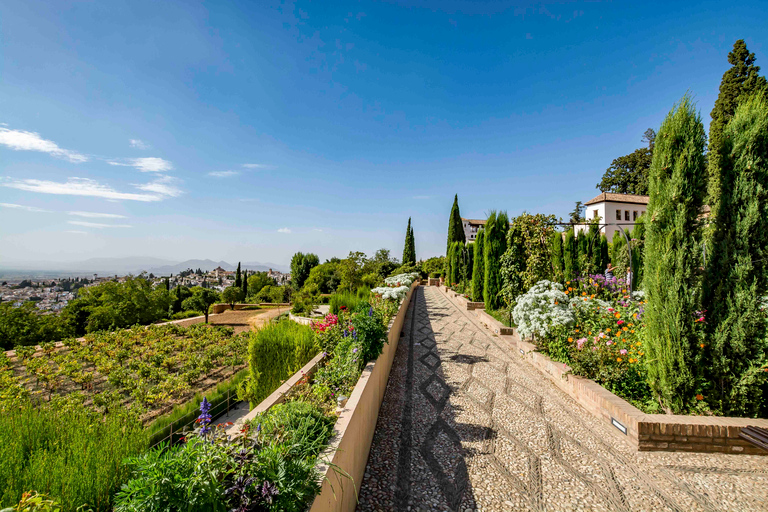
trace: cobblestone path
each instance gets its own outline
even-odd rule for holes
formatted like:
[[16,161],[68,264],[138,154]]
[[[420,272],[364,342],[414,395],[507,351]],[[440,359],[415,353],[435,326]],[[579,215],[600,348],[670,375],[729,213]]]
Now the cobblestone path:
[[503,339],[491,334],[434,287],[419,287],[413,296],[383,402],[359,498],[358,511],[447,510],[560,510],[745,511],[768,510],[768,457],[735,455],[635,452],[619,435],[594,417],[508,348]]

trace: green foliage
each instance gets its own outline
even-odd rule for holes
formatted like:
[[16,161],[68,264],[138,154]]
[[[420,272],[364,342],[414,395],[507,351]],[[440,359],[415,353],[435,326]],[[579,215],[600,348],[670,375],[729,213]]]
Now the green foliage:
[[243,296],[242,288],[237,286],[232,286],[228,287],[222,292],[221,296],[223,301],[231,306],[233,310],[235,304],[242,301],[244,297]]
[[455,196],[453,205],[450,213],[448,230],[447,241],[447,247],[446,252],[454,242],[466,243],[466,239],[461,218],[458,202],[457,193]]
[[710,125],[708,161],[709,167],[709,196],[708,203],[713,203],[718,200],[722,186],[719,181],[722,166],[721,159],[726,155],[721,151],[729,149],[722,139],[725,128],[735,114],[738,105],[741,100],[755,93],[768,92],[768,83],[765,77],[759,75],[760,67],[755,65],[755,54],[749,52],[744,41],[740,39],[735,42],[732,50],[728,55],[728,62],[733,66],[725,72],[722,78],[719,90],[719,94],[711,113],[712,120]]
[[565,237],[563,243],[563,257],[564,279],[566,281],[574,280],[577,276],[578,272],[578,252],[574,230],[572,228],[565,232]]
[[453,268],[452,270],[453,256],[453,252],[455,245],[454,243],[450,243],[448,247],[445,259],[445,269],[444,273],[445,277],[445,283],[448,287],[454,282],[456,282],[452,280]]
[[236,275],[234,285],[235,287],[242,288],[242,287],[241,265],[239,261],[238,264],[236,271]]
[[308,288],[313,287],[317,293],[333,293],[338,287],[341,281],[341,278],[338,271],[341,260],[336,259],[335,261],[328,261],[312,268],[304,285]]
[[266,285],[254,297],[257,302],[262,303],[283,303],[288,302],[289,296],[289,288],[286,286]]
[[[247,279],[249,294],[255,298],[265,287],[269,286],[272,287],[277,285],[273,278],[269,277],[267,272],[253,272]],[[263,300],[262,302],[270,302],[267,300]]]
[[485,305],[486,309],[498,309],[501,304],[501,293],[503,286],[501,271],[501,259],[506,250],[507,238],[507,232],[509,228],[509,222],[506,212],[491,211],[485,226],[484,255],[484,284],[483,288]]
[[249,400],[252,407],[256,405],[272,393],[286,379],[301,368],[319,352],[319,348],[316,344],[311,328],[294,322],[284,321],[274,324],[267,324],[255,332],[249,333],[249,357],[250,377],[239,389],[239,394],[241,398]]
[[548,216],[541,214],[532,215],[524,213],[514,219],[506,235],[506,250],[501,260],[501,275],[504,283],[503,290],[504,298],[508,307],[513,307],[518,296],[523,294],[538,281],[551,279],[553,273],[551,249],[554,226],[557,220],[552,214]]
[[632,268],[634,273],[632,287],[633,290],[640,289],[643,281],[644,269],[645,237],[645,216],[641,216],[636,222],[631,234],[632,252]]
[[701,265],[701,232],[698,219],[705,192],[705,164],[704,153],[706,137],[700,118],[687,94],[670,112],[662,124],[656,142],[649,184],[650,195],[646,239],[645,275],[644,279],[648,305],[645,313],[649,384],[666,411],[679,412],[692,400],[695,387],[694,356],[698,335],[694,324],[699,306],[699,269]]
[[613,160],[610,167],[606,171],[597,187],[602,192],[607,192],[625,194],[648,195],[648,179],[653,153],[656,135],[655,131],[650,128],[644,133],[643,141],[647,143],[647,147],[640,148],[628,155],[622,156]]
[[451,254],[450,275],[449,284],[457,283],[461,283],[461,256],[463,248],[463,243],[458,241],[453,243],[451,250]]
[[0,303],[0,349],[9,350],[16,346],[23,346],[39,344],[52,341],[57,341],[74,334],[74,329],[66,322],[65,318],[52,314],[45,315],[40,313],[32,302],[25,303],[18,307],[14,306],[11,302]]
[[474,247],[472,242],[462,248],[462,281],[468,286],[472,281],[473,273],[474,251]]
[[198,287],[194,287],[192,290],[192,296],[184,300],[182,304],[182,308],[185,312],[190,310],[202,312],[205,316],[205,322],[208,323],[208,318],[210,306],[214,304],[220,300],[220,294],[212,289]]
[[411,224],[411,218],[409,217],[405,240],[402,261],[403,265],[409,264],[414,265],[416,264],[415,241],[413,232]]
[[81,505],[87,504],[97,511],[111,511],[112,496],[128,478],[128,472],[123,463],[124,458],[141,452],[147,445],[147,436],[139,422],[125,413],[116,411],[105,416],[95,415],[82,408],[26,407],[7,409],[0,417],[0,491],[0,503],[5,506],[17,504],[26,490],[35,489],[54,497],[65,512],[74,511]]
[[[356,311],[361,303],[367,303],[367,300],[370,295],[370,289],[362,288],[355,292],[338,292],[332,295],[329,301],[330,309],[330,313],[338,315],[342,307],[349,312]],[[367,293],[360,293],[362,292],[366,292],[367,289]]]
[[576,201],[575,204],[574,211],[570,212],[569,216],[571,223],[578,224],[584,222],[584,211],[586,207],[581,201]]
[[484,230],[480,230],[477,234],[476,239],[473,245],[473,260],[472,287],[472,297],[473,301],[479,302],[483,301],[484,266]]
[[300,289],[310,275],[311,270],[319,264],[319,257],[315,254],[309,253],[305,254],[301,252],[298,252],[293,255],[290,266],[291,268],[291,282],[296,289]]
[[768,105],[764,93],[741,101],[732,119],[725,128],[716,151],[720,156],[716,179],[720,187],[711,204],[712,220],[710,247],[707,263],[703,302],[706,311],[708,342],[703,358],[708,361],[706,376],[712,396],[708,398],[710,405],[728,415],[756,416],[765,405],[761,389],[768,380],[768,334],[762,295],[768,290]]
[[559,282],[563,282],[565,269],[564,265],[563,244],[563,236],[562,232],[553,230],[551,237],[550,248],[552,272],[552,280]]
[[624,278],[625,270],[628,266],[629,260],[628,251],[625,236],[618,230],[614,235],[612,244],[611,245],[611,263],[615,268],[613,272],[615,276]]
[[[428,275],[435,273],[441,273],[444,271],[445,263],[445,256],[439,256],[437,257],[433,257],[423,261],[421,265],[422,271]],[[391,275],[397,275],[396,273]]]
[[387,340],[387,330],[382,318],[378,315],[369,315],[368,312],[362,312],[352,317],[351,322],[357,334],[357,339],[361,346],[362,354],[362,360],[367,362],[378,358],[382,351],[384,344]]

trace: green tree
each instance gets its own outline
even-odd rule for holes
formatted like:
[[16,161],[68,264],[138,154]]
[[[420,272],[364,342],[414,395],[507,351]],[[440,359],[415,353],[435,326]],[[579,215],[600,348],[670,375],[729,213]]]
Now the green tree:
[[719,181],[722,155],[720,151],[728,146],[723,144],[722,135],[727,124],[733,117],[740,100],[753,94],[768,91],[768,84],[765,77],[759,75],[760,67],[755,65],[755,54],[749,52],[745,42],[740,39],[735,42],[732,50],[728,55],[728,62],[732,65],[724,74],[721,81],[718,98],[710,115],[712,119],[710,126],[708,159],[709,163],[709,202],[717,200],[721,193]]
[[403,254],[402,262],[405,266],[407,264],[416,265],[415,243],[411,223],[411,218],[409,217],[405,240]]
[[553,231],[550,244],[551,262],[553,276],[553,280],[560,282],[563,281],[564,275],[563,242],[563,233],[559,231]]
[[451,286],[453,281],[452,280],[452,267],[454,243],[450,243],[448,247],[445,259],[445,273],[444,277],[446,286]]
[[242,287],[241,268],[241,265],[239,261],[236,272],[236,276],[235,279],[234,286],[238,287]]
[[632,267],[634,272],[632,285],[634,290],[640,289],[642,284],[644,268],[645,228],[645,216],[641,216],[636,222],[631,234],[632,252]]
[[258,271],[251,274],[248,278],[248,289],[252,295],[256,295],[260,293],[262,289],[266,286],[275,286],[276,284],[275,280],[269,276],[267,272],[263,271]]
[[242,285],[243,297],[247,299],[248,293],[248,285],[249,287],[248,278],[248,271],[246,270],[245,269],[244,274],[242,280]]
[[243,297],[242,292],[242,287],[233,286],[227,287],[222,293],[222,299],[225,303],[229,304],[233,311],[235,304],[242,301]]
[[184,300],[185,310],[194,310],[203,312],[205,316],[205,323],[208,324],[209,312],[210,306],[220,300],[220,295],[215,291],[207,288],[199,287],[195,287],[192,291],[192,296]]
[[501,305],[502,299],[500,295],[503,285],[501,274],[501,259],[506,251],[507,237],[507,232],[509,228],[509,221],[506,212],[491,211],[485,226],[484,255],[484,296],[485,308],[489,310],[497,310]]
[[605,172],[600,183],[596,187],[602,192],[644,195],[648,195],[648,175],[652,159],[656,134],[654,130],[649,127],[644,134],[642,140],[646,143],[646,147],[639,148],[627,155],[619,157],[613,160],[610,167]]
[[645,287],[647,295],[647,307],[643,318],[646,324],[645,342],[649,385],[666,411],[676,413],[685,409],[692,399],[695,387],[694,360],[694,348],[698,342],[695,321],[700,299],[701,231],[698,218],[705,194],[705,157],[706,137],[701,119],[687,93],[667,116],[659,129],[650,175],[649,186],[650,198],[647,215],[649,219],[646,228]]
[[296,252],[292,258],[291,263],[291,281],[293,285],[297,290],[301,288],[308,277],[312,269],[319,264],[319,259],[317,255],[312,253],[303,254],[302,252]]
[[483,295],[484,273],[484,230],[481,229],[477,234],[476,239],[473,245],[474,257],[472,279],[472,293],[473,301],[477,302],[481,302],[484,300]]
[[459,241],[465,244],[466,239],[461,218],[458,202],[457,193],[455,196],[453,205],[450,213],[448,230],[447,241],[447,251],[453,242]]
[[768,380],[768,374],[764,369],[768,360],[768,336],[763,299],[768,283],[768,104],[765,94],[761,93],[740,102],[733,117],[725,128],[716,151],[720,156],[716,179],[720,185],[719,194],[711,198],[711,250],[707,260],[706,277],[703,288],[703,304],[706,311],[708,342],[704,359],[711,362],[707,367],[707,378],[711,386],[710,403],[726,415],[757,416],[765,399],[760,389]]
[[556,221],[553,215],[538,214],[534,215],[525,212],[513,219],[506,236],[506,250],[501,259],[501,271],[504,299],[507,305],[511,307],[516,303],[516,298],[527,291],[537,282],[544,279],[553,279],[551,248],[551,239]]
[[574,209],[569,215],[571,224],[578,224],[584,222],[584,213],[586,206],[583,205],[581,201],[576,201]]
[[474,244],[470,243],[465,245],[462,249],[462,279],[467,287],[470,285],[472,281],[473,274],[474,252],[473,245]]
[[578,250],[574,231],[571,227],[566,233],[563,243],[563,256],[564,280],[569,281],[575,279],[578,271]]
[[341,282],[339,268],[341,260],[336,258],[312,268],[304,286],[311,287],[317,290],[317,293],[332,293],[336,291]]
[[422,263],[422,270],[428,274],[426,275],[430,275],[434,273],[441,273],[444,271],[445,261],[445,257],[441,256],[433,257],[426,260]]

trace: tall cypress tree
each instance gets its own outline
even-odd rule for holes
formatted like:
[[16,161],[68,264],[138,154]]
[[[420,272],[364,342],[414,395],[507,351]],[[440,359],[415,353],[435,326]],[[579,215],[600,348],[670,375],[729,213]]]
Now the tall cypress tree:
[[709,401],[725,414],[753,416],[759,413],[764,399],[760,388],[768,379],[763,367],[768,356],[768,341],[761,297],[768,288],[768,173],[768,102],[764,93],[742,100],[724,131],[717,151],[720,157],[716,178],[721,186],[717,197],[711,197],[711,251],[707,259],[706,277],[703,288],[703,302],[706,313],[708,344],[705,348],[704,360],[711,361],[707,378],[711,383],[713,395]]
[[697,346],[697,336],[694,323],[700,300],[698,272],[701,264],[701,233],[699,216],[705,193],[705,157],[706,135],[700,117],[687,93],[667,116],[658,133],[650,174],[649,187],[650,196],[646,229],[645,283],[647,305],[643,318],[646,324],[645,344],[647,357],[648,383],[665,410],[676,413],[682,411],[692,400],[695,387],[694,374],[694,351]]
[[240,288],[242,287],[241,276],[241,265],[239,261],[238,264],[236,272],[236,276],[234,286]]
[[457,241],[453,243],[453,246],[451,250],[451,284],[461,282],[461,256],[463,245],[462,243]]
[[631,234],[632,244],[632,266],[634,274],[633,279],[633,290],[637,290],[641,288],[643,279],[644,265],[645,229],[645,216],[641,216],[637,221]]
[[453,205],[450,213],[447,240],[447,249],[454,242],[459,241],[465,244],[466,239],[461,218],[458,202],[457,193],[455,196]]
[[445,261],[445,274],[444,278],[446,286],[451,286],[452,284],[451,276],[452,272],[452,255],[454,247],[453,242],[448,246]]
[[245,269],[242,281],[242,288],[244,300],[247,298],[248,294],[248,271],[246,270]]
[[[415,239],[413,228],[414,227],[410,226],[409,233],[409,246],[410,250],[409,257],[411,264],[415,265],[416,263]],[[409,219],[409,225],[410,223],[410,217]]]
[[552,279],[559,282],[563,280],[564,272],[563,249],[563,234],[556,230],[551,237],[550,249],[551,257],[551,263],[553,275]]
[[609,255],[609,247],[606,235],[604,233],[600,235],[599,244],[599,257],[598,272],[602,273],[606,269],[607,265],[610,260]]
[[409,246],[410,242],[411,224],[411,219],[409,216],[408,223],[405,237],[404,246],[402,260],[403,265],[410,263],[410,250]]
[[712,119],[710,126],[708,159],[709,163],[709,202],[714,201],[720,194],[720,187],[721,149],[726,147],[723,143],[722,138],[723,132],[728,122],[732,119],[741,98],[750,96],[751,94],[768,91],[768,84],[765,77],[759,75],[760,67],[755,65],[755,54],[749,52],[744,41],[740,39],[735,42],[733,49],[728,55],[728,62],[733,66],[725,72],[722,78],[718,97],[710,114]]
[[509,226],[509,221],[506,212],[498,212],[492,211],[485,225],[484,256],[484,268],[485,272],[483,292],[486,309],[493,310],[500,308],[502,300],[500,293],[503,285],[502,281],[500,261],[506,250],[506,237]]
[[578,266],[577,267],[578,254],[573,227],[566,232],[563,244],[563,257],[564,279],[565,281],[569,281],[575,279]]
[[469,286],[471,283],[473,275],[474,251],[474,244],[470,243],[465,246],[463,250],[464,258],[464,275],[465,285]]
[[481,229],[478,233],[475,241],[473,245],[474,255],[472,282],[472,293],[473,301],[478,302],[483,302],[484,266],[484,229]]

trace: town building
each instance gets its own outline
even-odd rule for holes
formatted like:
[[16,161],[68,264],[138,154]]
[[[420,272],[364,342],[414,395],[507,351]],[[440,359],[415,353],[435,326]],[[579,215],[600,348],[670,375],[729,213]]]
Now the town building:
[[[633,229],[635,222],[647,211],[649,196],[639,195],[610,193],[604,192],[585,203],[585,217],[588,222],[600,218],[601,232],[605,234],[608,241],[611,242],[615,233],[621,228],[627,231]],[[575,231],[576,235],[589,229],[589,224],[575,225]]]
[[475,219],[470,219],[462,218],[462,223],[465,235],[466,242],[474,242],[480,229],[486,224],[487,220]]

